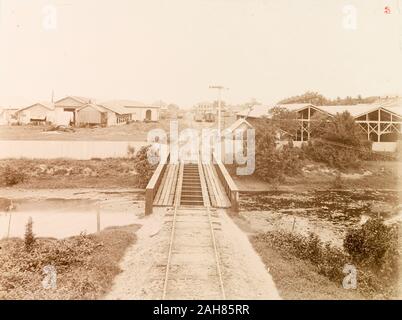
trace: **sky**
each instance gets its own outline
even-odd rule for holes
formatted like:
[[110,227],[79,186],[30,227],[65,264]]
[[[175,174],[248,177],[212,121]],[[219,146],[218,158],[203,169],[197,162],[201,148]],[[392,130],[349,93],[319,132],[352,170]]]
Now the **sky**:
[[[229,103],[238,104],[254,98],[265,104],[274,103],[281,99],[303,93],[308,90],[317,91],[330,98],[363,95],[402,95],[402,0],[293,0],[46,0],[0,0],[0,106],[22,106],[43,100],[50,101],[53,89],[55,99],[68,95],[86,96],[100,100],[129,99],[151,103],[157,100],[176,103],[183,107],[190,107],[198,102],[216,100],[217,91],[209,89],[209,85],[222,85],[229,89],[222,91],[222,98]],[[385,14],[385,6],[389,7],[391,14]]]

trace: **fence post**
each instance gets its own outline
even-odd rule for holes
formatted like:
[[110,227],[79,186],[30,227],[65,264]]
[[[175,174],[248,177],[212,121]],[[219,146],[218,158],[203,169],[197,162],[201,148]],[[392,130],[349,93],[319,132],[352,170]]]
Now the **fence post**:
[[12,212],[10,209],[9,214],[10,214],[9,219],[7,234],[7,239],[8,239],[10,235],[11,221],[12,216]]
[[97,232],[100,232],[100,206],[98,201],[97,206],[96,214],[97,220]]

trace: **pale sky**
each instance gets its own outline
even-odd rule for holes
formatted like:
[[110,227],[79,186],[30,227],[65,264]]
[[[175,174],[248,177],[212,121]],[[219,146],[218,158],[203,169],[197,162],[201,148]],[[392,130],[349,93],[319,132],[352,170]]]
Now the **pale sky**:
[[[217,93],[207,87],[214,84],[224,85],[230,89],[223,93],[223,99],[230,103],[241,103],[253,98],[267,104],[310,90],[318,91],[328,97],[402,94],[402,0],[325,0],[122,0],[0,0],[0,106],[18,106],[42,100],[50,100],[53,88],[56,99],[68,94],[92,97],[102,100],[119,98],[151,102],[160,99],[187,107],[201,101],[214,100]],[[344,29],[344,5],[354,5],[357,11],[356,29]],[[43,7],[50,4],[56,8],[56,25],[49,19],[49,10]],[[386,4],[391,8],[391,14],[384,14]]]

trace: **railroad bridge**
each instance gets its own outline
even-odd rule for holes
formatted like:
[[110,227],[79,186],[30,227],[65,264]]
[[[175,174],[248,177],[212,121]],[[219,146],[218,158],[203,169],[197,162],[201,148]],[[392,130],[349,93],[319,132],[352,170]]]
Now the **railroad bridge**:
[[223,164],[214,157],[214,162],[203,164],[199,159],[195,162],[174,164],[167,162],[159,164],[146,189],[146,214],[151,214],[154,206],[172,207],[167,209],[166,220],[170,233],[170,238],[164,277],[162,299],[226,299],[224,284],[224,275],[220,252],[220,245],[216,233],[220,231],[220,213],[217,208],[223,208],[238,212],[238,205],[239,191]]
[[184,206],[191,207],[204,206],[209,206],[213,208],[227,208],[234,212],[238,212],[239,191],[236,185],[221,161],[214,156],[210,163],[203,163],[199,160],[192,163],[169,163],[169,155],[167,161],[158,165],[146,188],[146,193],[145,214],[151,214],[154,206],[165,207]]

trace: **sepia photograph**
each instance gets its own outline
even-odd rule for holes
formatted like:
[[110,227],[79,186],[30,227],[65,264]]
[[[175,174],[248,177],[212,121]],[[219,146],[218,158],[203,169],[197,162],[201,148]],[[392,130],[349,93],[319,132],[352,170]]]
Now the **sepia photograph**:
[[[256,315],[255,300],[402,300],[402,291],[402,0],[186,0],[0,0],[0,301],[25,300],[95,300],[108,301],[127,300],[150,304],[148,316],[184,317],[217,315],[238,316]],[[193,308],[185,301],[197,301]]]

